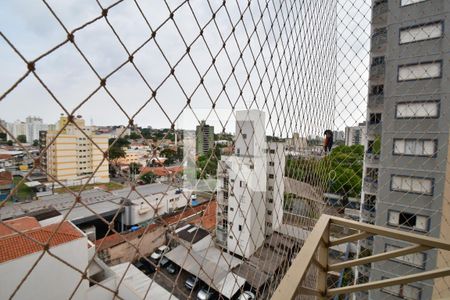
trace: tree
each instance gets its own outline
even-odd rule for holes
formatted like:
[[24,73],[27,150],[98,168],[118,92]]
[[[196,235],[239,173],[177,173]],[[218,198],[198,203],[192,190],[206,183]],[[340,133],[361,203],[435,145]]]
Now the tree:
[[208,175],[216,176],[217,172],[218,160],[220,160],[221,156],[219,148],[215,148],[213,153],[213,150],[209,150],[206,155],[199,156],[197,160],[197,178],[205,179]]
[[13,141],[12,140],[8,140],[7,143],[8,146],[13,146]]
[[139,178],[146,184],[155,183],[156,181],[156,175],[154,173],[150,172],[149,172],[145,174],[144,174]]
[[160,152],[160,154],[167,159],[165,160],[164,164],[167,165],[172,165],[175,161],[177,158],[177,152],[171,149],[165,149]]
[[6,141],[7,139],[7,134],[3,132],[0,132],[0,140],[2,141]]
[[39,140],[37,140],[37,139],[33,141],[33,146],[36,147],[40,145]]
[[26,135],[18,135],[17,138],[17,140],[21,143],[27,143]]
[[139,173],[141,166],[142,168],[141,164],[135,163],[131,163],[130,162],[129,167],[130,174],[135,174]]
[[110,150],[109,148],[109,159],[116,163],[116,160],[127,155],[123,148],[127,147],[130,143],[127,139],[122,138],[118,138],[117,141],[114,137],[113,138],[109,139]]
[[141,138],[141,137],[138,133],[133,131],[132,133],[131,131],[129,138],[133,140],[136,140]]

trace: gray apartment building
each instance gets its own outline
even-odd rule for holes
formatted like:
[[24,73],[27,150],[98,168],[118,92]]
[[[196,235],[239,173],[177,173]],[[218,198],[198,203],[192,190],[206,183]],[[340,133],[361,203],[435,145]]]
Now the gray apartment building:
[[[448,155],[450,112],[449,100],[450,84],[449,80],[450,42],[446,33],[450,31],[450,0],[372,0],[371,62],[369,76],[369,90],[367,114],[367,139],[365,147],[364,175],[361,211],[361,220],[370,223],[441,238],[449,239],[449,222],[444,219],[449,216],[449,183]],[[387,262],[358,267],[355,278],[359,282],[374,281],[394,277],[400,274],[411,274],[435,269],[446,260],[442,255],[431,251],[398,257]],[[398,285],[355,295],[359,299],[429,299],[440,296],[436,292],[443,281],[426,281],[418,283]],[[390,239],[376,237],[359,243],[359,254],[364,256],[408,246]]]
[[214,144],[214,127],[207,124],[206,123],[205,121],[201,121],[201,124],[196,127],[196,151],[198,155],[203,155],[207,154],[208,151],[213,148]]

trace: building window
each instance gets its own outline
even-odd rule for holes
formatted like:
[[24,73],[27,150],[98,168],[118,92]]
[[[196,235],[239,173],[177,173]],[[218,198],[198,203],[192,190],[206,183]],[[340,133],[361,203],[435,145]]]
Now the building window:
[[372,64],[370,65],[375,66],[381,65],[385,63],[385,57],[383,56],[379,56],[381,57],[374,57],[372,60]]
[[421,80],[426,79],[441,78],[441,72],[442,64],[441,60],[436,62],[426,62],[408,65],[399,66],[398,71],[398,81],[402,81]]
[[229,207],[230,212],[231,211],[234,211],[234,208],[233,207]]
[[[392,260],[397,261],[419,268],[423,269],[425,266],[426,257],[425,253],[419,252],[420,253],[415,253],[397,257],[396,258],[392,258]],[[402,248],[397,246],[386,244],[385,248],[385,252],[394,251]]]
[[383,95],[384,93],[384,85],[374,85],[376,86],[372,86],[371,93],[373,95]]
[[242,231],[242,225],[238,225],[238,230],[241,231]]
[[401,6],[406,6],[418,3],[428,1],[426,0],[401,0]]
[[271,198],[269,198],[268,202],[271,203],[273,203],[273,199]]
[[381,123],[382,119],[382,114],[380,113],[370,113],[369,118],[369,124],[373,125]]
[[272,223],[270,222],[266,222],[266,226],[268,227],[272,227]]
[[268,210],[267,213],[269,216],[272,215],[272,211],[270,210]]
[[240,149],[238,148],[236,148],[236,154],[239,155],[240,155]]
[[247,134],[242,134],[243,139],[246,139],[247,138]]
[[400,119],[403,118],[438,118],[439,116],[440,105],[439,101],[424,101],[422,102],[416,102],[398,103],[396,106],[396,118]]
[[[382,288],[381,290],[386,293],[408,300],[420,300],[421,296],[421,289],[410,285],[401,284],[403,285],[396,285]],[[383,280],[388,278],[382,277],[382,278]]]
[[433,195],[433,179],[428,178],[412,177],[396,175],[391,176],[391,188],[393,191],[397,191],[409,193],[415,193],[429,195]]
[[229,239],[233,239],[233,236],[231,235],[230,234]]
[[414,230],[423,231],[428,231],[428,217],[424,216],[416,215],[411,213],[403,212],[392,211],[388,211],[388,224],[394,226],[398,226]]
[[272,161],[270,161],[269,164],[269,166],[274,166],[274,162]]
[[410,139],[394,139],[394,154],[397,155],[421,156],[433,157],[436,153],[437,149],[437,140]]
[[268,191],[273,191],[273,187],[271,186],[269,186],[268,189]]
[[440,20],[439,22],[430,23],[417,25],[401,29],[400,30],[400,44],[404,44],[408,43],[434,39],[442,37],[443,31],[443,24]]
[[268,178],[269,176],[269,179],[274,179],[274,174],[269,174]]
[[270,149],[270,153],[273,154],[275,153],[275,150],[274,149]]

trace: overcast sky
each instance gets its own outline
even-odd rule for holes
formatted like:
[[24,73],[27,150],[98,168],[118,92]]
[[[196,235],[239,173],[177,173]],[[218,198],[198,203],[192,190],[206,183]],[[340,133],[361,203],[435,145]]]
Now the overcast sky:
[[[283,135],[298,131],[308,134],[319,133],[324,127],[342,128],[346,125],[353,125],[364,119],[367,77],[370,6],[367,0],[339,0],[337,4],[330,0],[281,1],[271,1],[250,40],[250,47],[246,47],[248,38],[252,34],[266,1],[253,1],[240,22],[240,16],[247,2],[227,1],[226,8],[218,11],[214,22],[208,24],[204,31],[205,42],[200,38],[191,46],[190,56],[186,56],[176,65],[175,76],[160,84],[170,72],[169,64],[173,67],[186,52],[186,44],[190,45],[199,35],[199,23],[202,27],[210,21],[212,12],[218,9],[223,1],[190,0],[188,5],[182,1],[167,0],[171,11],[182,4],[174,13],[173,21],[164,22],[171,14],[163,0],[137,1],[153,30],[159,27],[155,39],[148,42],[134,56],[134,61],[145,81],[129,62],[107,80],[108,91],[130,117],[142,108],[135,121],[141,126],[168,127],[182,111],[177,127],[192,127],[203,118],[220,128],[232,129],[232,124],[228,124],[233,106],[237,109],[254,108],[264,109],[267,113],[268,131]],[[67,34],[42,1],[28,0],[0,1],[0,30],[27,60],[33,60],[66,39]],[[72,43],[66,44],[37,62],[35,71],[69,113],[99,87],[99,80]],[[105,77],[127,60],[128,55],[103,17],[75,33],[75,42],[100,77]],[[31,74],[0,102],[0,118],[10,122],[31,115],[41,116],[46,123],[54,123],[63,110],[42,86]],[[126,48],[132,53],[151,37],[151,30],[133,0],[125,0],[109,10],[108,19]],[[127,117],[104,89],[100,89],[75,112],[98,125],[116,125],[128,123]],[[95,0],[54,0],[47,2],[69,31],[99,16],[101,11]],[[26,66],[4,40],[0,38],[0,95],[12,86],[26,71]],[[226,53],[222,48],[223,40],[232,32],[233,24],[237,24],[234,35],[226,43]],[[234,75],[226,84],[226,94],[222,89],[223,83],[232,72],[231,62],[236,65]],[[213,68],[208,71],[212,61],[211,52],[214,57],[219,53],[215,62],[218,72]],[[148,85],[153,89],[161,85],[153,100]],[[114,1],[101,1],[104,8]],[[196,91],[202,75],[205,82]],[[188,97],[192,108],[185,108]],[[332,19],[337,17],[337,32]],[[320,34],[328,37],[321,39],[316,38]],[[259,51],[266,37],[268,41]],[[337,50],[332,44],[337,41]],[[337,7],[338,15],[333,14]],[[267,65],[267,74],[263,76]]]

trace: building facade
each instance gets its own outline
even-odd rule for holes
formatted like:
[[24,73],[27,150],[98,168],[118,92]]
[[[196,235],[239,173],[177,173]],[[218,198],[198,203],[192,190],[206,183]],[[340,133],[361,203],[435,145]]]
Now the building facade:
[[[366,125],[365,123],[361,123],[357,125],[359,126],[350,127],[346,127],[345,130],[345,145],[347,146],[360,145],[364,145],[365,143],[366,131]],[[336,141],[338,140],[335,136],[334,139]]]
[[[450,2],[445,0],[374,0],[372,6],[371,60],[369,76],[369,91],[367,115],[367,140],[365,145],[364,178],[361,211],[361,221],[445,239],[449,238],[450,225],[445,219],[450,211],[448,200],[448,167],[449,116],[448,93],[450,88],[447,83],[450,43],[446,35],[450,14]],[[357,267],[357,282],[374,281],[401,275],[433,270],[449,259],[435,252],[428,251],[395,258],[386,263],[375,263],[370,266]],[[448,282],[437,280],[400,285],[372,291],[367,294],[358,293],[357,299],[425,299],[448,296]],[[376,238],[359,242],[359,254],[364,256],[397,249],[408,245],[386,238]]]
[[263,244],[265,237],[279,227],[282,221],[283,213],[282,207],[284,188],[284,172],[285,156],[283,143],[267,143],[265,131],[265,115],[263,111],[252,110],[236,112],[236,133],[234,154],[227,157],[223,156],[218,165],[218,181],[216,241],[223,248],[237,255],[248,258]]
[[83,130],[83,132],[71,123],[66,126],[62,132],[58,135],[59,130],[65,126],[68,121],[67,117],[62,117],[58,122],[56,131],[48,131],[46,135],[46,144],[50,144],[46,154],[46,159],[47,173],[52,176],[47,177],[49,181],[59,180],[67,184],[83,184],[83,180],[87,180],[94,173],[91,183],[104,183],[109,182],[109,164],[107,160],[103,161],[104,153],[108,148],[109,135],[99,135],[95,133],[87,126],[82,118],[78,118],[73,121]]
[[197,155],[205,155],[211,149],[213,149],[214,143],[214,127],[207,124],[206,123],[205,121],[201,121],[201,124],[196,127],[196,149]]

